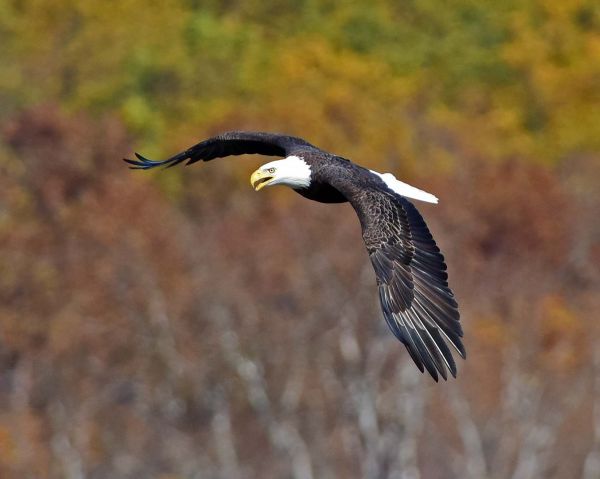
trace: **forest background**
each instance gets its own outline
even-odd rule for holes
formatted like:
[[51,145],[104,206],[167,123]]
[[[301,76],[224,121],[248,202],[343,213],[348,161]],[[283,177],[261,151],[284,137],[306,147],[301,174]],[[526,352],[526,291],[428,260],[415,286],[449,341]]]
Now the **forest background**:
[[[0,478],[354,478],[600,478],[600,245],[600,5],[592,0],[421,1],[161,1],[0,0]],[[130,172],[120,160],[136,150],[154,158],[169,156],[208,136],[230,129],[279,131],[292,134],[376,170],[389,172],[440,197],[439,206],[418,204],[446,256],[453,288],[461,308],[468,359],[460,362],[458,379],[437,384],[419,373],[402,347],[387,330],[377,304],[375,278],[363,246],[357,219],[350,206],[313,204],[282,188],[253,193],[247,179],[263,159],[238,157],[156,173]]]

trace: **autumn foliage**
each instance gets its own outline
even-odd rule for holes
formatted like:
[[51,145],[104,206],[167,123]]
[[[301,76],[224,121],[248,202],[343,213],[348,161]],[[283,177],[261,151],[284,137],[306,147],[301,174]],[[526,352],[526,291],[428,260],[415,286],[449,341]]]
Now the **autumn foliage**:
[[[44,2],[35,0],[0,4],[0,43],[4,60],[0,78],[0,418],[0,478],[228,478],[265,477],[474,478],[595,478],[600,476],[599,222],[600,152],[599,116],[600,12],[593,1],[474,3],[470,2],[362,3],[301,2],[285,8],[276,2],[165,2],[151,7],[141,2]],[[246,183],[259,158],[233,158],[157,173],[130,172],[120,160],[138,150],[152,157],[175,153],[207,135],[229,129],[275,130],[295,134],[367,166],[392,173],[440,197],[439,206],[418,205],[445,254],[464,325],[468,361],[460,361],[458,379],[438,384],[419,373],[402,347],[387,330],[377,303],[375,280],[351,207],[311,203],[284,188],[254,193]]]

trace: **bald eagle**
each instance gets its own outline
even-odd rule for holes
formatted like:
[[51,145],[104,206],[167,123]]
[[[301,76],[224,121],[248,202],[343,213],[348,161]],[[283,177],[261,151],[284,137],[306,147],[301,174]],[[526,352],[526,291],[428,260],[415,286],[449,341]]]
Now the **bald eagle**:
[[161,166],[172,167],[186,161],[186,165],[232,155],[255,154],[284,157],[263,165],[250,176],[250,183],[256,191],[275,185],[287,185],[306,198],[325,203],[349,202],[359,217],[364,241],[375,272],[380,302],[384,317],[393,334],[403,343],[421,372],[427,371],[437,381],[438,375],[447,380],[447,370],[456,377],[456,365],[450,350],[449,344],[465,359],[466,353],[460,338],[464,335],[459,320],[458,304],[447,282],[447,268],[443,257],[421,215],[408,198],[437,204],[437,197],[397,180],[391,173],[381,174],[358,165],[346,159],[324,151],[297,137],[269,133],[232,131],[207,139],[172,157],[162,161],[150,160],[136,153],[137,160],[124,159],[132,169],[146,170]]

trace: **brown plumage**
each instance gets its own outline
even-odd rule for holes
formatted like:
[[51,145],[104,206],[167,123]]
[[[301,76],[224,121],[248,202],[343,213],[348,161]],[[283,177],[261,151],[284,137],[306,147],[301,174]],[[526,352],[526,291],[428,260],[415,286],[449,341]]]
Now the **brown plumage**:
[[396,180],[392,175],[381,175],[342,158],[324,151],[299,138],[269,133],[230,132],[206,140],[164,161],[151,161],[136,153],[138,160],[125,160],[134,169],[148,169],[160,166],[171,167],[184,162],[188,164],[232,155],[255,154],[285,157],[285,159],[264,165],[253,176],[253,185],[257,190],[272,184],[286,184],[306,198],[325,203],[349,202],[355,210],[361,223],[363,238],[376,275],[380,301],[385,320],[393,333],[405,346],[413,360],[422,372],[426,369],[437,382],[439,376],[447,380],[447,371],[456,376],[456,366],[448,343],[464,358],[466,354],[461,338],[463,334],[459,319],[458,305],[447,282],[447,268],[442,255],[420,214],[406,196],[429,201],[435,197]]

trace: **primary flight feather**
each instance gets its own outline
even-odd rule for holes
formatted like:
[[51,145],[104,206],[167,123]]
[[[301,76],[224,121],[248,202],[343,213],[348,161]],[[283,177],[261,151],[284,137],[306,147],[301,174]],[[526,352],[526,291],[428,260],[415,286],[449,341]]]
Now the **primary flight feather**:
[[456,377],[456,366],[450,349],[450,345],[465,359],[466,353],[460,338],[464,335],[459,321],[458,305],[447,283],[446,264],[442,255],[418,210],[407,198],[433,203],[438,201],[436,197],[400,181],[390,174],[380,174],[320,149],[300,138],[270,133],[233,131],[207,139],[172,157],[162,161],[149,160],[136,153],[137,160],[124,159],[132,169],[149,169],[161,166],[171,167],[184,162],[189,165],[199,161],[207,161],[232,155],[255,154],[284,157],[261,166],[251,176],[250,182],[257,192],[265,187],[279,184],[288,186],[306,198],[325,203],[349,202],[357,213],[362,229],[363,238],[376,275],[380,301],[385,319],[392,332],[404,345],[421,372],[427,371],[437,381],[439,375],[447,380],[447,370]]

